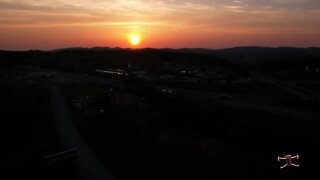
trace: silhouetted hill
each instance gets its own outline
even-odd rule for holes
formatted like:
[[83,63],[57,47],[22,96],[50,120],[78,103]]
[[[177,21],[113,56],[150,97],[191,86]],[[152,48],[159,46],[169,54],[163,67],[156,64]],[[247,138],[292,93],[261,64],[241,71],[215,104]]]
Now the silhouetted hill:
[[311,48],[304,48],[282,47],[277,48],[263,47],[237,47],[225,49],[217,49],[217,50],[198,48],[170,49],[155,49],[151,48],[137,49],[130,49],[102,47],[86,48],[76,47],[74,48],[59,49],[51,51],[0,51],[1,64],[5,64],[19,62],[29,63],[30,62],[44,64],[48,63],[54,66],[63,66],[71,68],[78,68],[82,66],[91,69],[96,68],[103,64],[112,67],[117,67],[126,68],[128,64],[137,65],[141,67],[148,67],[157,66],[161,63],[167,63],[182,64],[187,63],[195,66],[200,65],[214,65],[235,66],[247,69],[271,70],[278,69],[292,69],[301,68],[308,66],[320,67],[320,48],[313,47]]
[[212,54],[227,53],[248,54],[276,54],[280,53],[289,54],[295,54],[299,53],[308,54],[315,54],[320,55],[320,48],[315,47],[305,48],[285,47],[279,47],[277,48],[267,47],[249,46],[247,47],[237,47],[221,49],[215,49],[195,48],[189,48],[177,49],[176,51],[193,53]]
[[137,69],[151,70],[153,71],[161,69],[170,69],[170,67],[176,67],[186,65],[199,68],[208,66],[222,66],[236,69],[239,68],[230,63],[225,59],[221,57],[213,55],[196,53],[187,53],[161,49],[154,49],[150,48],[144,49],[132,49],[110,48],[68,48],[66,49],[60,49],[52,51],[4,51],[0,52],[0,64],[5,65],[10,65],[18,63],[21,64],[32,64],[49,68],[57,68],[62,70],[84,72],[92,72],[100,68],[117,68],[126,69],[131,66]]

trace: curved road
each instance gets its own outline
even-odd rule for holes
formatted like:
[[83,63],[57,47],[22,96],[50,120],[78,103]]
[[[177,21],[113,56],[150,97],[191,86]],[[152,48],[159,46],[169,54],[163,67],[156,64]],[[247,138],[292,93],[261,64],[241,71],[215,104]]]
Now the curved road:
[[82,139],[80,135],[73,125],[66,105],[64,97],[59,86],[55,85],[51,85],[51,92],[52,104],[54,115],[55,124],[59,138],[63,146],[67,149],[74,148],[78,148],[78,167],[80,175],[84,180],[112,180],[114,179],[101,162]]

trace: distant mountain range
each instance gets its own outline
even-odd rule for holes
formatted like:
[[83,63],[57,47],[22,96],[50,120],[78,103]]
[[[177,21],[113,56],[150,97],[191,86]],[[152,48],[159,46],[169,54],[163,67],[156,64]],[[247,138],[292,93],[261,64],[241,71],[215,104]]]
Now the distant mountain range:
[[275,48],[269,47],[250,46],[246,47],[237,47],[221,49],[217,49],[195,48],[189,48],[175,49],[165,48],[161,49],[151,48],[136,49],[124,48],[117,47],[113,48],[109,47],[95,47],[91,48],[77,47],[60,49],[52,50],[56,52],[59,51],[77,51],[81,50],[92,51],[105,51],[126,50],[136,50],[140,51],[147,50],[170,51],[188,53],[210,54],[214,55],[233,54],[249,55],[260,54],[304,54],[315,55],[320,56],[320,48],[318,47],[301,48],[291,47],[279,47]]
[[219,49],[197,48],[183,48],[179,49],[163,48],[157,49],[159,48],[147,48],[135,49],[127,48],[113,47],[115,48],[109,47],[94,47],[90,48],[82,47],[77,47],[65,48],[53,50],[54,51],[64,51],[85,50],[102,51],[109,50],[154,50],[173,51],[186,52],[208,54],[220,52],[243,53],[273,53],[277,52],[277,53],[281,52],[288,53],[295,53],[298,51],[303,52],[301,51],[308,52],[316,52],[320,53],[320,47],[299,48],[293,47],[278,47],[276,48],[270,47],[248,46],[242,46],[244,47],[239,47],[227,48]]
[[[288,61],[298,61],[307,63],[311,62],[318,64],[320,63],[320,48],[316,47],[305,48],[285,47],[280,47],[276,48],[266,47],[249,46],[247,47],[238,47],[222,49],[189,48],[175,49],[165,48],[161,49],[149,48],[135,49],[115,47],[116,48],[106,47],[96,47],[90,48],[78,47],[59,49],[48,51],[25,51],[28,52],[58,53],[60,54],[66,52],[71,52],[79,55],[83,52],[89,52],[94,54],[94,52],[113,54],[128,54],[128,57],[132,56],[131,52],[138,52],[139,56],[144,58],[144,56],[157,58],[158,57],[164,58],[169,56],[174,57],[185,57],[183,58],[194,57],[188,55],[189,53],[194,55],[198,55],[211,56],[219,57],[228,61],[236,64],[245,66],[252,65],[263,62],[268,62],[277,61],[281,62]],[[10,52],[16,54],[13,50]],[[0,51],[1,52],[9,52],[7,51]]]
[[194,48],[171,49],[169,48],[157,49],[153,48],[133,49],[127,48],[125,49],[117,47],[115,48],[105,47],[83,48],[75,48],[59,49],[54,51],[75,51],[79,50],[94,51],[126,51],[130,50],[141,51],[173,52],[186,53],[199,54],[212,55],[222,57],[227,59],[235,63],[245,64],[249,63],[250,64],[254,62],[273,60],[287,59],[298,59],[296,58],[304,59],[306,58],[315,60],[316,59],[320,61],[320,48],[316,47],[305,48],[287,47],[280,47],[276,48],[268,47],[249,46],[247,47],[238,47],[222,49],[216,49]]

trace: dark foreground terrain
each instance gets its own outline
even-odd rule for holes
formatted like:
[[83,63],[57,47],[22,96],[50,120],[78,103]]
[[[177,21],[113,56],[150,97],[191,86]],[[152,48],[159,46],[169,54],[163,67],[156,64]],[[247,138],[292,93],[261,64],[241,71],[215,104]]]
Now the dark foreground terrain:
[[[287,48],[263,48],[249,47],[218,50],[192,49],[166,50],[147,49],[137,50],[103,48],[83,49],[66,49],[47,52],[36,51],[20,52],[0,51],[1,140],[2,144],[1,179],[71,179],[117,179],[121,180],[134,179],[148,180],[181,179],[196,179],[201,180],[221,178],[247,179],[296,178],[317,177],[320,173],[319,157],[320,145],[320,50],[316,48],[303,49]],[[44,157],[71,149],[76,149],[75,158],[58,159],[53,163]],[[279,170],[285,161],[278,162],[277,157],[288,155],[299,155],[299,160],[292,160],[301,167],[291,167]]]

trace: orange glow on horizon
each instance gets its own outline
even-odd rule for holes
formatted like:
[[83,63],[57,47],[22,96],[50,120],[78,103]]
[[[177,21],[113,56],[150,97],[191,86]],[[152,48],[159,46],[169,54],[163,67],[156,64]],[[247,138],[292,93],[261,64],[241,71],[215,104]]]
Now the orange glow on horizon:
[[131,37],[130,35],[129,41],[132,46],[138,46],[141,42],[141,38],[137,35],[132,35]]
[[[319,34],[320,24],[318,18],[320,14],[320,1],[310,0],[282,1],[278,0],[255,2],[247,0],[231,1],[215,1],[201,0],[197,1],[181,0],[155,0],[151,1],[137,0],[117,0],[101,1],[69,0],[67,4],[59,0],[44,0],[40,1],[30,0],[0,0],[0,4],[4,5],[0,10],[0,50],[22,50],[37,49],[46,50],[70,47],[93,47],[100,46],[128,48],[143,48],[147,47],[156,48],[225,48],[237,46],[270,46],[274,47],[285,46],[304,47],[319,46],[320,38]],[[69,6],[74,3],[78,6]]]

